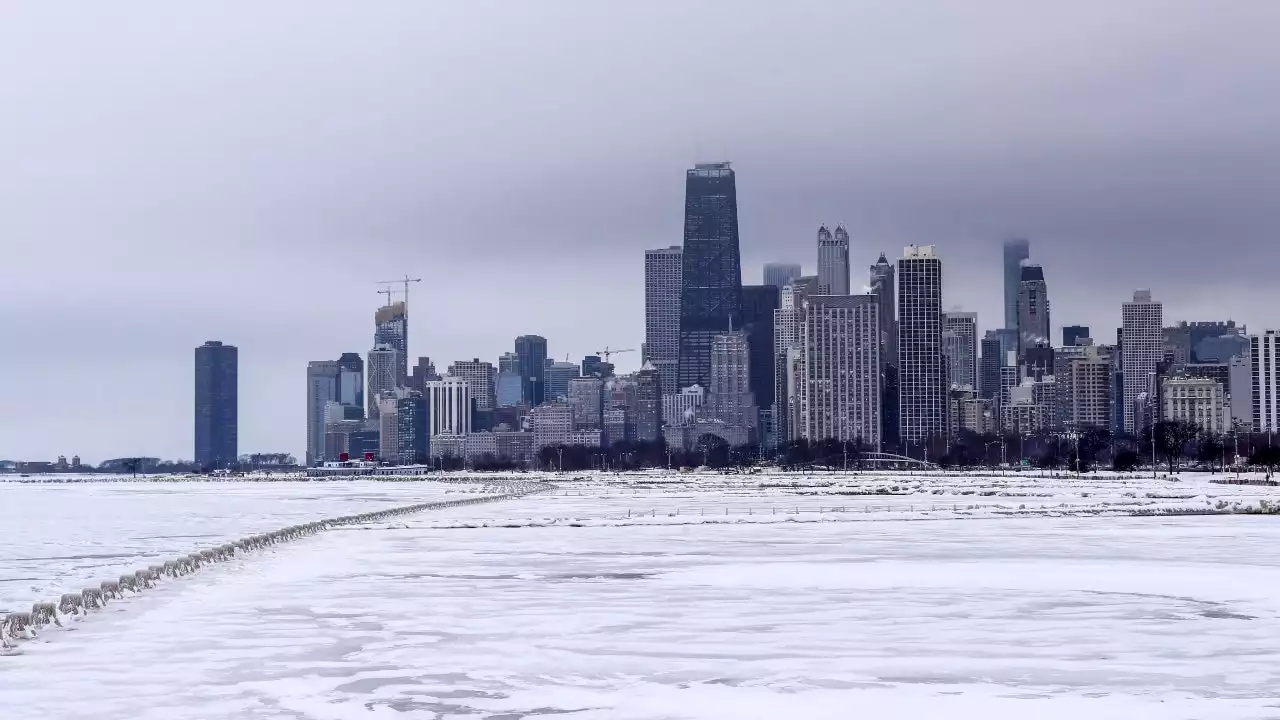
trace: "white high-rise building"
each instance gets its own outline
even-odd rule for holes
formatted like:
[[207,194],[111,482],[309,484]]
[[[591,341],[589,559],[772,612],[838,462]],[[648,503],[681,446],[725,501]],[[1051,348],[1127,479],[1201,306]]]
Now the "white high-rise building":
[[952,311],[944,314],[942,339],[944,352],[948,361],[947,370],[949,388],[968,387],[977,391],[977,313]]
[[805,303],[805,318],[802,326],[799,423],[802,436],[813,442],[828,439],[847,441],[860,440],[874,450],[879,450],[881,422],[879,307],[873,295],[839,296],[819,296],[809,297]]
[[645,251],[645,314],[646,332],[644,348],[646,357],[642,358],[653,363],[658,371],[662,388],[674,388],[678,386],[680,310],[681,306],[683,249],[680,245]]
[[662,400],[662,410],[663,422],[668,425],[683,425],[692,423],[695,414],[705,401],[706,393],[703,387],[697,384],[684,388],[678,393],[664,394]]
[[426,382],[426,392],[428,403],[428,427],[430,436],[455,435],[465,435],[471,431],[472,411],[470,385],[467,380],[457,377],[447,376],[440,379]]
[[903,443],[924,441],[932,437],[945,435],[948,427],[942,340],[942,263],[933,246],[908,246],[898,264],[896,281],[898,293],[899,417],[900,438]]
[[1162,387],[1163,411],[1162,416],[1164,420],[1182,421],[1193,425],[1205,432],[1220,434],[1228,429],[1229,413],[1226,409],[1226,399],[1222,384],[1210,378],[1196,377],[1173,377],[1165,380]]
[[1251,392],[1252,396],[1251,418],[1253,431],[1272,433],[1280,431],[1280,332],[1268,329],[1265,333],[1249,335],[1250,345]]
[[834,235],[823,225],[818,232],[818,294],[827,295],[850,295],[849,235],[843,226],[837,226]]
[[476,358],[470,361],[456,361],[447,369],[448,375],[465,380],[470,385],[470,396],[474,402],[474,409],[481,412],[493,410],[497,406],[496,399],[496,372],[492,363]]
[[793,364],[792,359],[803,341],[804,309],[804,300],[811,284],[796,282],[783,288],[780,295],[780,308],[774,311],[774,369],[775,403],[773,410],[774,432],[779,440],[792,440],[801,437],[798,424],[799,399],[794,382]]
[[1139,290],[1134,293],[1132,301],[1122,305],[1122,341],[1121,354],[1123,385],[1124,430],[1129,433],[1140,432],[1142,423],[1135,410],[1139,396],[1149,392],[1150,381],[1163,354],[1163,316],[1161,303],[1153,301],[1149,290]]

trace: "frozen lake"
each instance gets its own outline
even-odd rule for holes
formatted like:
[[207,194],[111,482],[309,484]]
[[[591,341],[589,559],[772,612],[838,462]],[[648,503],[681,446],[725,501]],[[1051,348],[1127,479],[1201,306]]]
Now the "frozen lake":
[[[639,524],[626,511],[665,497],[666,508],[797,503],[795,491],[745,486],[716,489],[712,480],[684,480],[653,492],[598,481],[567,483],[556,493],[420,514],[400,522],[332,531],[202,570],[21,645],[23,655],[0,658],[0,706],[25,717],[154,719],[347,718],[834,718],[1276,718],[1280,710],[1280,524],[1274,516],[1232,515],[1148,517],[1026,515],[926,516],[914,508],[808,522],[809,515],[710,523],[658,511]],[[1148,488],[1073,490],[1047,484],[1056,499],[1077,491],[1131,501]],[[1214,486],[1233,498],[1265,499],[1277,489]],[[1191,498],[1159,501],[1202,504],[1201,487],[1185,484]],[[413,490],[408,486],[377,486],[392,494]],[[948,486],[962,499],[967,482]]]
[[0,611],[30,608],[32,602],[51,599],[144,566],[252,534],[269,532],[285,526],[329,517],[455,497],[462,491],[482,491],[484,487],[418,482],[146,482],[0,483]]

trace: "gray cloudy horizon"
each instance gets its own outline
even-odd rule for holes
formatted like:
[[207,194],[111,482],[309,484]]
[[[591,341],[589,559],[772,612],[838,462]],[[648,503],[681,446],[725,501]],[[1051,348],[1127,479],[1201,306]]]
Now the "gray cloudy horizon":
[[1000,242],[1008,236],[1027,236],[1048,281],[1054,325],[1083,324],[1112,341],[1121,303],[1142,287],[1164,302],[1166,321],[1232,318],[1255,329],[1272,328],[1280,221],[1280,43],[1280,4],[1255,0],[1218,4],[1177,0],[1055,4],[1015,2],[654,2],[631,6],[570,0],[538,3],[293,0],[197,4],[141,0],[112,3],[9,2],[0,16],[0,237],[6,260],[0,291],[1,458],[19,460],[79,454],[88,461],[131,455],[191,458],[193,348],[211,338],[240,347],[240,452],[303,451],[306,362],[369,349],[378,281],[408,274],[428,279],[412,289],[410,352],[436,361],[498,357],[519,334],[542,334],[557,359],[643,341],[642,250],[681,242],[684,170],[695,162],[730,160],[737,171],[744,282],[758,284],[763,261],[793,260],[813,269],[817,226],[844,222],[851,234],[855,289],[881,251],[895,259],[906,244],[935,244],[944,260],[944,305],[978,312],[980,332],[1001,324]]

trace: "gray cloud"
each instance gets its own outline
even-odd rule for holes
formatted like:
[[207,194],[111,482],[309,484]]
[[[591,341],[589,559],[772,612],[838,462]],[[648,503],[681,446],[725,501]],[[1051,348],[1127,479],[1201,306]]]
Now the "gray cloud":
[[0,288],[1,457],[30,458],[77,452],[92,459],[129,453],[190,456],[191,348],[211,337],[241,346],[242,450],[302,450],[305,361],[368,348],[375,281],[407,272],[425,277],[411,316],[413,351],[439,360],[497,356],[521,332],[547,335],[553,354],[578,356],[604,345],[638,346],[643,330],[641,250],[680,241],[684,167],[698,159],[732,159],[738,169],[745,276],[755,283],[767,258],[814,262],[813,235],[819,222],[845,222],[853,235],[855,271],[910,242],[938,244],[946,263],[946,303],[978,311],[980,328],[999,320],[999,239],[1014,232],[1033,238],[1032,257],[1045,265],[1057,324],[1091,324],[1107,339],[1132,288],[1150,286],[1171,319],[1231,316],[1256,327],[1271,325],[1280,179],[1280,103],[1273,89],[1280,53],[1271,36],[1280,7],[1264,0],[1216,4],[1139,0],[1124,3],[924,2],[657,2],[625,7],[602,3],[234,2],[197,6],[156,1],[102,4],[9,3],[0,33],[0,235],[7,271]]

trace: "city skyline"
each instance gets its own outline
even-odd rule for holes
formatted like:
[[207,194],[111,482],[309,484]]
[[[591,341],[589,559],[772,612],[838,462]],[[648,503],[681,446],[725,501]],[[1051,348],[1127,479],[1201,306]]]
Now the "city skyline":
[[[520,333],[545,336],[550,357],[578,359],[605,346],[636,348],[644,335],[642,251],[680,242],[683,168],[728,157],[738,173],[743,283],[758,283],[764,261],[798,261],[813,274],[813,228],[834,218],[850,230],[854,293],[866,282],[861,269],[911,243],[936,244],[946,261],[945,309],[978,312],[978,333],[1001,326],[1000,242],[1023,235],[1050,278],[1055,340],[1062,323],[1090,326],[1099,342],[1112,342],[1121,304],[1143,287],[1163,302],[1166,321],[1233,319],[1257,333],[1273,325],[1274,294],[1263,271],[1280,260],[1272,202],[1279,131],[1269,99],[1276,52],[1265,32],[1278,19],[1276,6],[1245,2],[1215,9],[1140,3],[1031,10],[1014,4],[869,16],[850,5],[813,6],[779,18],[758,8],[691,8],[682,24],[631,8],[616,22],[589,10],[516,11],[520,22],[494,22],[479,9],[458,8],[447,31],[412,6],[350,18],[319,2],[305,20],[279,8],[261,8],[255,38],[243,39],[233,12],[181,23],[154,4],[67,20],[55,8],[26,4],[12,8],[0,33],[12,110],[2,121],[7,175],[0,199],[0,229],[13,269],[46,268],[60,280],[17,271],[0,286],[0,329],[9,348],[43,347],[53,326],[77,346],[48,358],[13,351],[0,361],[7,403],[29,412],[0,419],[0,458],[190,454],[191,349],[212,336],[240,348],[239,450],[301,452],[304,363],[368,350],[368,318],[378,304],[376,283],[404,272],[430,279],[413,289],[410,359],[494,361]],[[458,65],[475,66],[474,91],[450,83],[421,87],[398,78]],[[519,64],[478,62],[491,52],[450,39],[480,33],[523,59]],[[209,62],[208,44],[244,41],[244,52],[231,62]],[[583,104],[581,90],[600,72],[611,78],[604,100]],[[996,51],[978,29],[993,24],[1019,31]],[[578,48],[566,58],[537,53],[536,36]],[[277,57],[283,44],[297,60],[262,73],[255,57]],[[1226,40],[1241,53],[1207,55],[1182,48]],[[608,190],[598,189],[598,157],[621,169]],[[808,54],[767,41],[776,31],[801,37]],[[585,269],[579,278],[529,289],[532,278],[563,278],[567,266]],[[71,69],[66,59],[86,51],[112,62]],[[1084,41],[1109,50],[1094,59],[1063,52]],[[349,58],[350,40],[395,51]],[[463,309],[489,287],[522,289]],[[923,24],[940,28],[937,43],[913,42]],[[440,35],[400,44],[402,26]],[[1205,279],[1202,267],[1214,257],[1232,269]],[[703,67],[721,81],[695,84],[688,67]],[[544,102],[519,92],[540,77]],[[639,354],[617,357],[622,372],[639,366]],[[911,62],[875,62],[912,47]],[[291,103],[276,103],[281,86],[295,90]],[[671,47],[660,63],[643,48]],[[1158,7],[1163,31],[1149,29]],[[725,112],[694,112],[699,103]]]

